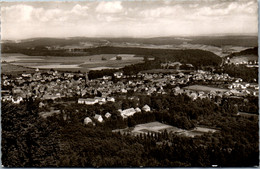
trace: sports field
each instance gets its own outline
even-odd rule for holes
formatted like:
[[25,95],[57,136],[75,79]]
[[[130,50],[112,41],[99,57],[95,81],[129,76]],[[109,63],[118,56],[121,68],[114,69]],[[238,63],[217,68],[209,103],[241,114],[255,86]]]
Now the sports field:
[[196,91],[201,91],[208,92],[212,91],[219,92],[225,92],[229,90],[227,89],[223,89],[219,88],[211,87],[200,85],[194,85],[190,86],[184,87],[184,89]]
[[194,129],[188,130],[177,128],[177,127],[165,124],[156,121],[154,122],[147,123],[141,124],[139,124],[134,127],[122,129],[118,129],[111,131],[114,132],[119,132],[122,134],[130,134],[136,136],[136,135],[152,133],[161,133],[166,130],[169,133],[171,133],[183,136],[190,137],[200,136],[206,133],[210,133],[209,132],[213,133],[217,131],[217,130],[204,127],[195,127]]

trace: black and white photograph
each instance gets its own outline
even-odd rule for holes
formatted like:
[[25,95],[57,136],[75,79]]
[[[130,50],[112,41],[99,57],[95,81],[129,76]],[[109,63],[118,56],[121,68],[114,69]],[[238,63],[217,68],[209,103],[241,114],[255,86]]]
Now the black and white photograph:
[[17,167],[36,168],[42,167],[105,168],[139,168],[158,167],[163,168],[200,167],[259,167],[259,121],[258,48],[258,0],[128,0],[116,1],[112,0],[68,1],[16,1],[1,1],[1,158],[1,166],[11,168]]

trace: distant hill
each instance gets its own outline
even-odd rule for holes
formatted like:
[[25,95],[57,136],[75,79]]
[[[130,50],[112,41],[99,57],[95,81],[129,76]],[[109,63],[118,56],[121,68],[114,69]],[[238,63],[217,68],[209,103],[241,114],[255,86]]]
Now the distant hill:
[[14,47],[25,48],[30,48],[38,46],[58,46],[75,45],[79,45],[86,42],[88,43],[92,43],[97,46],[107,45],[108,43],[113,46],[113,43],[136,43],[142,45],[142,44],[163,45],[179,45],[186,42],[193,44],[199,44],[210,45],[220,47],[227,45],[249,47],[253,47],[258,45],[258,36],[242,36],[234,35],[232,36],[203,36],[181,37],[165,37],[143,38],[98,38],[82,37],[60,38],[36,38],[28,39],[17,41],[10,41],[8,40],[2,41],[2,46],[10,47],[10,46]]
[[236,35],[232,36],[207,36],[193,37],[191,42],[189,43],[196,44],[205,44],[209,45],[216,46],[220,47],[229,45],[234,46],[238,46],[251,47],[258,46],[258,37],[256,36],[243,36]]

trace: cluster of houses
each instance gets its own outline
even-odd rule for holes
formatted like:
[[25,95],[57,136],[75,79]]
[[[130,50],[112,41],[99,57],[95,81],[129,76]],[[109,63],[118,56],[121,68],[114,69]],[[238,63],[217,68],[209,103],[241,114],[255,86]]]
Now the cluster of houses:
[[238,80],[233,83],[231,83],[228,87],[230,90],[230,92],[235,93],[239,95],[243,94],[248,95],[258,96],[259,92],[258,93],[259,88],[259,85],[257,84],[242,82],[241,80]]
[[[101,78],[93,80],[88,80],[87,74],[77,73],[62,73],[52,70],[42,73],[38,69],[36,72],[31,74],[27,74],[23,73],[21,76],[14,78],[8,78],[8,76],[2,75],[2,95],[1,99],[4,101],[11,101],[14,103],[18,104],[26,98],[31,97],[44,100],[73,97],[76,96],[81,98],[76,101],[80,104],[92,105],[97,103],[102,104],[110,101],[115,102],[113,95],[132,93],[140,93],[150,95],[157,93],[161,94],[165,94],[171,91],[166,87],[170,85],[177,88],[172,89],[178,93],[183,93],[183,90],[178,90],[178,86],[189,85],[189,83],[204,82],[208,84],[225,84],[227,89],[230,89],[224,94],[229,95],[247,96],[248,95],[258,96],[258,85],[256,84],[243,83],[240,78],[236,79],[226,74],[217,74],[202,70],[186,72],[169,73],[165,74],[161,73],[139,73],[135,75],[124,75],[123,72],[117,72],[113,75],[118,79],[117,82],[113,82],[111,76],[105,76]],[[209,97],[205,94],[197,93],[190,96],[195,98],[200,97],[200,98]],[[185,92],[189,95],[192,94]],[[102,96],[100,97],[94,97],[96,96]]]
[[124,119],[130,117],[128,116],[133,116],[135,113],[139,113],[143,110],[145,112],[150,112],[151,110],[151,108],[147,105],[145,105],[142,109],[142,110],[138,107],[136,108],[130,108],[123,110],[119,109],[118,112],[119,110],[120,114]]
[[235,61],[237,62],[231,61],[231,60],[228,56],[226,60],[225,59],[225,64],[230,64],[234,63],[236,65],[246,65],[248,67],[258,67],[258,60],[249,60],[245,61],[247,60],[241,61]]
[[[102,116],[103,115],[95,114],[96,115],[92,118],[94,119],[100,123],[102,123],[104,120]],[[89,117],[87,117],[85,118],[83,123],[86,125],[91,124],[95,125],[95,124],[91,118]],[[106,120],[107,119],[111,117],[111,115],[108,111],[105,115]]]
[[200,85],[194,85],[194,86],[198,86],[202,89],[197,90],[189,87],[194,87],[192,86],[190,86],[182,88],[182,89],[179,87],[178,86],[172,89],[175,95],[181,94],[185,94],[194,100],[198,99],[198,98],[202,99],[206,98],[215,99],[216,97],[221,98],[236,97],[253,96],[258,97],[259,92],[258,91],[258,85],[255,85],[251,84],[247,86],[249,87],[244,89],[236,88],[232,88],[232,85],[229,86],[231,86],[229,89],[213,88],[212,89],[208,87]]
[[[129,117],[134,115],[135,113],[139,113],[143,111],[144,112],[150,112],[151,110],[150,106],[147,105],[143,106],[142,111],[139,107],[135,108],[130,108],[123,110],[119,109],[118,112],[119,110],[121,117],[122,115],[123,119],[125,119]],[[105,120],[104,119],[102,116],[103,115],[95,114],[96,115],[91,118],[92,117],[87,117],[85,118],[83,123],[86,125],[90,124],[95,125],[95,123],[93,121],[94,118],[97,122],[101,123]],[[111,114],[108,112],[104,115],[105,119],[108,119],[111,117]]]
[[32,74],[22,74],[21,76],[11,79],[6,76],[2,76],[2,88],[13,88],[4,94],[2,91],[2,100],[7,100],[11,101],[12,99],[17,100],[18,97],[21,100],[20,98],[24,99],[29,97],[38,98],[44,100],[50,99],[54,100],[58,98],[67,97],[72,97],[76,93],[80,94],[82,88],[85,88],[85,80],[83,79],[84,75],[79,76],[77,80],[73,79],[74,75],[70,73],[59,73],[56,71],[49,71],[45,73],[41,73],[37,71],[36,73]]
[[99,104],[103,104],[107,102],[115,102],[115,98],[113,97],[95,97],[93,98],[79,98],[78,100],[78,104],[80,104],[93,105],[97,103]]

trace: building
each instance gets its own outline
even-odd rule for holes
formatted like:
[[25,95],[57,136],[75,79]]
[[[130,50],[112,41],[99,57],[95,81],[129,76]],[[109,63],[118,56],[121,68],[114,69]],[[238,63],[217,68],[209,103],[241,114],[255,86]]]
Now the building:
[[123,76],[123,72],[115,72],[114,75],[116,78],[121,78]]
[[15,104],[20,104],[21,101],[23,101],[23,98],[19,96],[15,98],[12,98],[12,102]]
[[100,122],[103,122],[103,119],[101,115],[96,114],[94,117],[94,119],[95,119]]
[[85,104],[85,100],[87,99],[79,98],[78,100],[78,104]]
[[94,100],[95,100],[99,103],[102,104],[106,102],[106,98],[102,97],[95,97]]
[[79,98],[78,100],[78,104],[94,105],[95,104],[99,102],[98,99],[93,98],[89,98],[83,99],[85,98]]
[[105,115],[106,118],[110,118],[111,116],[111,115],[108,111]]
[[122,114],[120,115],[124,118],[126,118],[135,114],[136,112],[134,108],[130,108],[128,109],[123,110],[119,109],[118,111]]
[[111,97],[107,97],[107,101],[111,102],[115,102],[115,98]]
[[147,105],[146,105],[141,109],[146,112],[152,111],[151,110],[151,108]]
[[141,112],[141,110],[138,106],[135,110],[137,113],[140,112]]
[[86,125],[93,122],[92,121],[89,117],[88,118],[87,116],[84,120],[84,124]]

